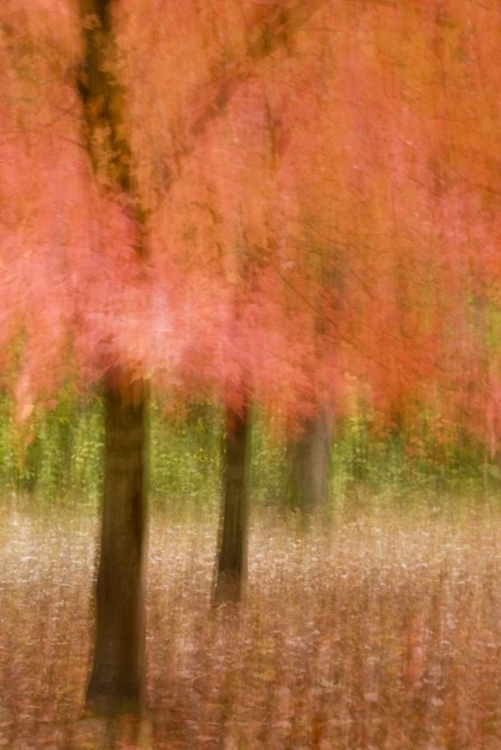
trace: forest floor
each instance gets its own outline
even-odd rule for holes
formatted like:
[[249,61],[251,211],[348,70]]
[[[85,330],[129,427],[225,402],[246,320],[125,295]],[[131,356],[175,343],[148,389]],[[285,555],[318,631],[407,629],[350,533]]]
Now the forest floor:
[[501,511],[491,507],[479,509],[356,512],[301,530],[299,524],[269,515],[254,519],[249,547],[249,576],[246,602],[238,613],[227,607],[211,611],[210,600],[217,523],[212,519],[173,520],[155,512],[151,520],[148,577],[148,671],[149,713],[139,727],[127,716],[112,726],[81,717],[91,646],[95,519],[69,510],[1,511],[0,527],[0,749],[89,750],[96,747],[129,750],[133,748],[228,750],[262,749],[379,750],[499,750],[501,746]]

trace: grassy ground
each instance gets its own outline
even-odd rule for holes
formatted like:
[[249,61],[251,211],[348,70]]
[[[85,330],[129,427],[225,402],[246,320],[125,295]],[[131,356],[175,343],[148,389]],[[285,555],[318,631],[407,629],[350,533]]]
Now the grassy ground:
[[215,521],[170,521],[156,514],[151,522],[148,590],[149,715],[138,736],[129,716],[113,727],[80,719],[91,644],[94,521],[59,509],[58,513],[2,513],[0,534],[0,746],[15,750],[104,747],[243,750],[247,748],[318,748],[322,750],[468,750],[501,748],[501,511],[476,509],[459,511],[367,512],[313,526],[306,532],[270,516],[255,520],[252,531],[247,601],[240,611],[210,611],[210,592],[214,557]]

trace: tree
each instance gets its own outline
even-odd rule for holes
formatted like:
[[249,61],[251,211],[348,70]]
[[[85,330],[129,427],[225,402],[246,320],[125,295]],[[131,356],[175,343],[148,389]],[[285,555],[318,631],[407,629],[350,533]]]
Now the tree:
[[[104,484],[99,565],[96,592],[96,636],[92,670],[85,704],[89,710],[107,713],[121,712],[128,709],[137,710],[144,700],[145,684],[145,641],[144,572],[147,511],[146,505],[147,419],[149,390],[147,383],[119,364],[106,372],[104,380],[105,437],[104,454]],[[135,193],[131,149],[125,130],[124,92],[110,65],[114,52],[113,3],[109,0],[80,0],[84,45],[81,73],[78,82],[85,120],[85,135],[89,154],[98,183],[105,192],[124,196],[130,203],[136,226],[136,250],[140,257],[146,253],[142,238],[144,215]]]
[[[144,647],[143,564],[146,515],[145,487],[147,384],[120,365],[107,373],[105,380],[105,464],[104,499],[100,562],[97,584],[97,631],[93,667],[87,695],[87,707],[108,712],[130,705],[137,708],[144,690]],[[103,191],[124,196],[129,202],[137,228],[136,248],[140,257],[145,257],[144,237],[147,230],[147,202],[141,199],[141,177],[134,174],[132,148],[126,133],[127,117],[124,113],[124,91],[112,67],[116,48],[112,3],[108,0],[82,0],[81,9],[84,32],[84,53],[82,70],[78,81],[86,122],[86,138],[93,167]],[[239,569],[238,581],[244,566],[247,517],[247,495],[245,461],[247,427],[245,413],[239,421],[233,411],[227,439],[226,503],[220,573],[232,576],[234,565]],[[260,36],[250,49],[250,56],[263,57],[276,46],[275,40],[283,31],[272,16],[265,26],[266,49],[261,49]],[[213,115],[211,109],[206,108],[191,127],[191,132],[199,137]],[[172,183],[172,176],[166,174],[164,192]],[[237,556],[233,558],[231,548],[237,544]],[[236,512],[236,519],[230,519],[231,508]],[[238,586],[230,585],[227,589],[237,590]]]
[[228,409],[226,413],[225,435],[223,447],[223,499],[215,591],[215,601],[219,603],[228,602],[238,602],[242,597],[246,579],[249,509],[249,473],[251,432],[249,406],[245,404],[240,413]]
[[307,512],[312,509],[325,506],[329,498],[329,484],[331,469],[331,455],[333,436],[333,416],[327,409],[320,409],[314,417],[304,421],[300,435],[294,440],[288,441],[286,458],[287,464],[286,490],[288,502],[291,507]]
[[[147,439],[145,429],[148,387],[141,376],[122,355],[117,365],[106,365],[104,382],[105,422],[105,471],[103,518],[97,592],[97,632],[93,668],[87,696],[87,707],[108,712],[138,705],[143,691],[144,613],[143,606],[142,561],[144,554],[145,515],[144,472]],[[138,254],[128,262],[142,274],[150,258],[145,243],[148,231],[151,185],[145,185],[148,177],[136,169],[139,163],[133,152],[142,153],[141,145],[134,142],[135,130],[125,103],[127,87],[123,83],[121,51],[118,44],[120,20],[117,7],[108,1],[81,0],[81,13],[84,44],[82,64],[76,77],[85,119],[85,137],[99,193],[112,207],[123,205],[126,210],[124,228],[129,233],[128,244]],[[211,121],[222,113],[221,96],[228,102],[236,88],[252,73],[253,61],[264,59],[282,45],[313,11],[297,4],[289,10],[284,3],[283,14],[274,8],[251,23],[250,38],[242,64],[238,64],[220,91],[215,93],[218,111],[214,112],[214,96],[209,86],[207,103],[186,131],[188,142],[174,148],[173,161],[185,160],[195,147],[189,140],[202,138]],[[228,432],[227,500],[239,516],[237,539],[240,571],[244,568],[244,545],[240,538],[246,526],[244,473],[239,463],[244,457],[239,438],[248,432],[243,416],[241,424]],[[176,179],[174,167],[169,165],[162,174],[161,197],[169,192]],[[127,287],[126,304],[133,314],[137,296]],[[233,425],[237,413],[230,404],[229,413]]]

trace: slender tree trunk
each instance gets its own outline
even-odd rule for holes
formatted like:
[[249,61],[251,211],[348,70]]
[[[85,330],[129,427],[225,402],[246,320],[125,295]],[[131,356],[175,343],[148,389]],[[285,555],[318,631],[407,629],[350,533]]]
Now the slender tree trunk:
[[43,444],[38,433],[36,433],[34,438],[27,448],[24,463],[24,468],[25,478],[22,482],[18,481],[18,489],[26,490],[30,495],[34,495],[38,489],[43,459]]
[[325,505],[328,500],[331,462],[330,457],[333,432],[333,417],[326,409],[321,409],[314,418],[306,422],[302,433],[297,441],[291,441],[287,447],[287,494],[289,504],[294,508],[307,512],[318,506]]
[[108,382],[105,394],[105,427],[104,486],[99,567],[96,592],[96,627],[94,660],[86,700],[86,708],[94,713],[109,714],[137,711],[141,705],[145,687],[144,653],[145,649],[144,576],[144,560],[146,545],[146,496],[147,418],[148,398],[143,383],[125,394]]
[[220,541],[217,565],[217,577],[215,591],[215,599],[217,603],[236,602],[242,598],[246,576],[249,505],[249,495],[248,486],[251,430],[250,423],[250,409],[246,405],[241,416],[229,408],[226,415],[226,433],[223,452],[223,505],[220,532]]

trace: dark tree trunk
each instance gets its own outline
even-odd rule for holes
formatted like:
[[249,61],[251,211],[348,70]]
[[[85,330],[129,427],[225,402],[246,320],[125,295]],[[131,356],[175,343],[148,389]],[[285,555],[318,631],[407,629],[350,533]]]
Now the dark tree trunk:
[[144,661],[145,628],[144,599],[144,560],[146,544],[146,482],[147,432],[146,419],[148,398],[143,383],[125,394],[108,383],[105,395],[105,431],[104,488],[99,565],[96,593],[96,627],[94,660],[86,698],[86,707],[89,711],[107,715],[138,710],[142,702],[145,676]]
[[[142,381],[134,382],[128,373],[117,368],[107,374],[105,385],[105,448],[104,489],[100,555],[96,594],[96,627],[94,660],[86,700],[86,709],[103,715],[139,710],[144,692],[144,622],[143,559],[145,553],[146,503],[145,481],[147,456],[147,438],[148,386]],[[131,168],[132,160],[131,148],[123,125],[126,118],[126,93],[117,80],[110,65],[115,44],[111,0],[80,0],[83,43],[83,56],[77,82],[85,123],[84,133],[90,158],[96,175],[104,177],[102,189],[121,192],[132,199],[137,229],[137,251],[141,258],[146,254],[142,238],[145,218],[137,199]]]
[[326,504],[329,497],[329,487],[331,463],[330,458],[333,434],[333,418],[327,410],[321,409],[314,418],[305,422],[302,433],[296,441],[291,441],[287,447],[287,494],[289,504],[294,508],[307,512],[316,507]]
[[30,495],[34,495],[38,488],[43,460],[43,444],[37,431],[31,443],[27,446],[23,468],[24,470],[22,474],[18,470],[17,487],[18,491],[27,491]]
[[215,591],[215,599],[217,603],[236,602],[242,598],[246,577],[249,500],[248,484],[251,430],[250,425],[250,409],[245,407],[241,416],[228,408],[226,416],[226,433],[223,452],[223,505],[220,532],[220,540],[217,565],[217,577]]

